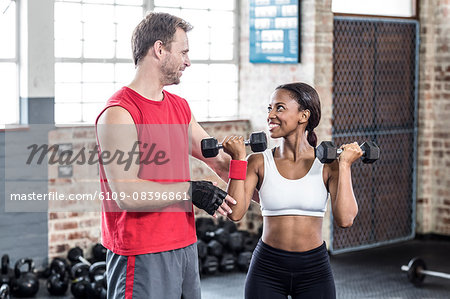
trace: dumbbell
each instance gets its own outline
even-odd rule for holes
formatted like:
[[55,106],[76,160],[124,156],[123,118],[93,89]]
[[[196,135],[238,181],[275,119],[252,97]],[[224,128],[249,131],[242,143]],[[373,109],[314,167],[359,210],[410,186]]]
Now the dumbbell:
[[[267,138],[265,132],[255,132],[250,135],[249,140],[244,141],[245,145],[250,145],[253,152],[261,152],[267,150]],[[203,156],[206,158],[214,157],[218,155],[219,149],[223,149],[223,145],[218,143],[217,139],[213,137],[205,138],[205,139],[201,140],[201,148]]]
[[72,266],[70,270],[71,279],[76,280],[80,278],[87,277],[89,276],[89,273],[90,265],[81,262]]
[[407,277],[410,282],[416,286],[420,286],[426,276],[431,276],[438,277],[446,279],[450,279],[450,274],[428,270],[425,263],[420,257],[416,257],[411,260],[407,266],[405,265],[401,266],[401,270],[407,272]]
[[72,262],[72,264],[77,264],[75,263],[81,262],[85,264],[90,266],[91,264],[90,262],[83,257],[83,252],[81,248],[77,246],[69,250],[67,257],[68,260]]
[[106,261],[106,258],[107,250],[102,244],[98,243],[93,246],[92,250],[93,260],[92,258],[93,263],[100,261]]
[[106,261],[100,261],[91,265],[89,272],[89,277],[91,282],[91,286],[88,290],[88,297],[94,299],[106,299],[107,295],[107,290],[105,286],[106,274]]
[[81,262],[74,265],[71,269],[71,275],[72,279],[71,290],[72,295],[76,298],[87,298],[91,288],[90,277],[89,279],[90,271],[90,266]]
[[204,274],[208,274],[211,275],[216,273],[219,267],[219,261],[217,257],[208,255],[204,260],[203,263],[202,270]]
[[214,238],[214,232],[216,229],[213,219],[203,217],[201,218],[196,219],[195,226],[196,224],[196,230],[198,238],[202,240],[207,243]]
[[223,272],[229,272],[233,271],[236,267],[236,257],[231,253],[224,253],[220,259],[219,266],[220,271]]
[[52,295],[60,296],[65,294],[69,286],[69,281],[68,266],[65,260],[60,258],[55,258],[52,262],[49,268],[51,273],[47,280],[47,288],[48,292]]
[[211,241],[207,243],[208,253],[208,255],[214,256],[220,258],[223,254],[223,245],[219,242],[216,240],[211,240]]
[[230,233],[229,237],[229,241],[227,245],[227,248],[233,252],[236,253],[241,251],[243,247],[244,239],[242,232],[238,231],[234,231],[236,232]]
[[[315,154],[321,163],[330,163],[337,159],[337,157],[344,151],[341,149],[337,149],[333,142],[329,141],[323,141],[315,150]],[[359,147],[363,150],[363,155],[361,158],[362,162],[368,164],[374,163],[375,161],[379,159],[380,153],[380,149],[375,142],[370,141],[366,141]]]
[[237,266],[240,271],[246,272],[248,271],[252,256],[252,252],[248,251],[243,251],[238,255],[237,262]]
[[253,251],[256,247],[259,239],[257,235],[253,233],[249,233],[248,231],[239,230],[240,233],[241,231],[243,238],[243,240],[242,251],[246,251],[253,252]]
[[220,228],[222,228],[229,232],[230,234],[237,231],[237,227],[235,223],[231,221],[227,220],[225,220],[222,218],[220,218],[217,226]]
[[214,231],[214,235],[213,239],[217,241],[224,246],[226,246],[229,242],[230,238],[230,234],[226,229],[222,228],[219,228]]
[[84,276],[85,277],[80,277],[75,280],[72,281],[71,288],[71,292],[74,297],[78,299],[83,299],[88,297],[91,291],[91,285],[89,280],[88,277]]

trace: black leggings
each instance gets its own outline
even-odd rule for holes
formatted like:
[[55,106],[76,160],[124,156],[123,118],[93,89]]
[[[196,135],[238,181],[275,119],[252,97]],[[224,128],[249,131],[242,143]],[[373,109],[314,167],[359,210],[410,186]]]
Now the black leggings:
[[249,299],[258,298],[268,298],[272,299],[285,298],[289,295],[294,299],[297,298],[332,299],[336,298],[335,286],[325,242],[320,246],[314,249],[304,252],[292,252],[274,248],[259,240],[258,244],[254,251],[245,284],[245,298]]

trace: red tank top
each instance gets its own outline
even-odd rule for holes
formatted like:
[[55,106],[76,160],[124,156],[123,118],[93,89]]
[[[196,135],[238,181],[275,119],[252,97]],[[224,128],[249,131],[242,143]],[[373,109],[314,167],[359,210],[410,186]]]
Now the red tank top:
[[[102,214],[102,242],[105,247],[117,254],[124,255],[136,255],[166,251],[185,247],[196,242],[194,213],[192,207],[192,212],[129,212],[121,210],[117,212],[105,212],[118,209],[112,209],[108,205],[116,205],[115,201],[103,201]],[[156,125],[185,125],[177,127],[186,128],[179,137],[181,142],[188,144],[188,128],[191,118],[191,112],[187,100],[163,90],[164,99],[160,102],[147,99],[128,87],[123,87],[109,99],[105,108],[97,117],[96,124],[100,115],[108,108],[114,106],[119,106],[127,110],[132,117],[137,129],[139,142],[141,134],[140,130],[147,124]],[[176,170],[179,179],[151,179],[151,165],[140,163],[139,178],[155,181],[186,181],[190,179],[188,166],[181,171],[178,166]],[[99,168],[101,187],[103,194],[111,191],[102,164]],[[188,152],[183,162],[184,166],[188,165]]]

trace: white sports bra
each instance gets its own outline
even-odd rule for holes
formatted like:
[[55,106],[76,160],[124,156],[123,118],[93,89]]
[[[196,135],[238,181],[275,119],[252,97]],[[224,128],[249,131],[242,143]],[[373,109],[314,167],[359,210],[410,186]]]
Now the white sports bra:
[[268,149],[263,152],[264,162],[264,177],[259,192],[260,203],[262,216],[299,215],[323,217],[326,210],[326,205],[328,197],[328,193],[323,181],[323,165],[316,157],[310,170],[304,177],[294,180],[284,178],[278,171],[273,156],[272,150]]

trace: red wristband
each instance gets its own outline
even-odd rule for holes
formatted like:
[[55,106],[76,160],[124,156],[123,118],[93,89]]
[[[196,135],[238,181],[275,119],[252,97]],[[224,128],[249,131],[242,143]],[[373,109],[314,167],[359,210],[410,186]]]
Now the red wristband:
[[237,160],[232,160],[230,161],[229,174],[229,178],[232,179],[241,180],[245,180],[246,176],[247,166],[247,161]]

